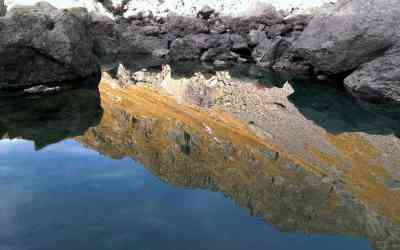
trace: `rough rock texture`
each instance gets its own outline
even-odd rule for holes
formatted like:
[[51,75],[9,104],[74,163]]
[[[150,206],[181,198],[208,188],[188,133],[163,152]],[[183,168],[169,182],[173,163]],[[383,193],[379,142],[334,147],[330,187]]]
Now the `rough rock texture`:
[[396,0],[340,0],[333,9],[329,10],[314,18],[304,31],[295,46],[302,56],[306,57],[317,70],[332,74],[336,74],[355,69],[361,64],[369,61],[381,55],[388,48],[400,39],[400,1]]
[[355,96],[364,99],[375,101],[392,101],[400,103],[400,45],[397,45],[385,53],[385,55],[363,65],[345,79],[345,85],[350,92]]
[[259,43],[254,49],[252,53],[253,59],[259,64],[264,66],[269,67],[273,66],[277,59],[281,57],[284,52],[285,51],[289,48],[291,44],[287,41],[286,40],[281,38],[282,37],[277,37],[274,39],[265,39],[259,42]]
[[66,80],[71,80],[85,77],[99,71],[97,59],[92,52],[93,48],[93,42],[87,26],[87,21],[88,15],[86,10],[82,9],[59,10],[46,3],[41,3],[37,5],[26,7],[15,7],[8,12],[6,17],[0,19],[0,33],[5,35],[0,36],[0,82],[2,88],[13,87],[23,88],[38,84],[58,82]]
[[0,0],[0,17],[5,16],[5,15],[7,11],[7,7],[4,2],[4,0]]

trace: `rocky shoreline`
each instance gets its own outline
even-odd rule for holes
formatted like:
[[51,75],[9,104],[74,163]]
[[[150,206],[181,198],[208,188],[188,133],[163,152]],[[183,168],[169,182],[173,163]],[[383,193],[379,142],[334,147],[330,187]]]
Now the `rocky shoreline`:
[[[219,68],[228,67],[233,64],[242,63],[251,63],[269,69],[316,77],[322,80],[337,79],[357,98],[377,103],[400,103],[400,62],[398,45],[400,30],[400,3],[394,0],[370,1],[353,0],[340,2],[321,9],[313,15],[283,13],[272,8],[264,10],[263,14],[258,16],[236,17],[222,16],[211,8],[205,7],[198,12],[196,17],[169,15],[165,17],[155,16],[150,12],[141,12],[126,19],[117,11],[115,20],[94,12],[89,13],[83,8],[59,10],[44,2],[28,7],[14,6],[0,21],[0,31],[11,35],[0,37],[0,71],[0,83],[10,85],[23,83],[41,84],[55,81],[76,79],[93,73],[99,70],[98,65],[118,61],[123,57],[128,58],[132,61],[146,57],[150,66],[183,61],[202,61]],[[18,65],[20,59],[31,62],[27,67]],[[19,60],[15,61],[17,53]]]

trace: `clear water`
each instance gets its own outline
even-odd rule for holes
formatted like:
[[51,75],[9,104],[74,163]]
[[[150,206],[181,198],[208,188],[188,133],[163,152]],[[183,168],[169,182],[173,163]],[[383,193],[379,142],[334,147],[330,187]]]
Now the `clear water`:
[[[11,100],[0,100],[0,141],[0,250],[159,250],[294,250],[400,250],[400,227],[396,218],[399,204],[395,200],[399,193],[400,183],[396,178],[397,166],[385,166],[386,175],[394,175],[388,182],[382,182],[382,176],[366,176],[365,180],[383,190],[379,195],[370,194],[350,178],[334,180],[335,188],[303,169],[299,169],[284,157],[250,139],[243,128],[237,127],[228,118],[228,124],[214,123],[199,112],[174,106],[157,95],[150,100],[140,100],[149,93],[141,92],[126,102],[112,91],[100,94],[97,89],[83,88],[48,97]],[[299,81],[293,83],[294,91],[281,106],[295,105],[297,113],[292,112],[297,123],[287,124],[294,136],[279,146],[290,146],[300,140],[311,143],[314,136],[322,139],[321,148],[348,164],[346,168],[339,169],[338,174],[360,166],[357,151],[369,156],[370,148],[362,146],[368,141],[351,141],[347,149],[354,149],[355,160],[337,154],[324,136],[327,134],[341,143],[341,135],[350,133],[346,140],[352,140],[361,134],[386,151],[386,162],[395,162],[398,152],[388,150],[399,143],[399,113],[382,114],[380,110],[367,109],[338,90],[325,86],[309,84]],[[265,83],[282,81],[269,75],[257,75],[257,84],[270,89]],[[246,79],[255,77],[239,70],[235,73]],[[311,136],[305,131],[306,127],[312,127]]]
[[206,190],[174,187],[163,182],[153,175],[143,166],[131,159],[112,160],[71,140],[66,140],[49,146],[40,151],[35,151],[32,141],[18,140],[1,140],[0,148],[0,249],[32,249],[36,250],[59,249],[99,250],[104,249],[169,249],[173,250],[186,249],[272,249],[281,250],[302,249],[306,250],[319,249],[334,250],[351,249],[356,250],[371,249],[367,240],[358,237],[312,234],[302,232],[281,232],[259,218],[251,216],[247,210],[240,207],[220,193]]

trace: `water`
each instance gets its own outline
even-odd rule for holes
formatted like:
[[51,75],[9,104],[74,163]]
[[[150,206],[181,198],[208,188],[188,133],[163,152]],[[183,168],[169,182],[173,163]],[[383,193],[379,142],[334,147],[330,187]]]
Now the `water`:
[[[115,89],[102,82],[99,93],[96,89],[80,89],[49,97],[8,102],[1,104],[0,133],[3,137],[0,143],[0,250],[101,249],[209,249],[340,250],[344,249],[361,250],[399,249],[399,210],[396,168],[397,151],[385,157],[384,152],[391,152],[398,142],[389,125],[381,134],[373,124],[366,128],[338,115],[331,118],[340,122],[339,131],[323,124],[330,124],[325,118],[318,122],[300,118],[319,109],[303,108],[292,114],[297,122],[293,126],[309,126],[318,142],[314,142],[306,130],[296,130],[296,141],[291,133],[281,133],[280,127],[269,126],[272,137],[263,135],[254,126],[264,126],[251,116],[253,123],[244,122],[247,117],[236,113],[239,120],[217,110],[207,110],[175,103],[174,99],[160,95],[146,88]],[[356,152],[349,155],[332,151],[333,146],[341,150],[343,135]],[[369,171],[359,177],[352,169],[359,171],[360,163]],[[390,116],[384,116],[387,125],[397,122]],[[287,111],[274,109],[269,114],[281,115]],[[311,146],[305,149],[295,145],[306,142]],[[325,166],[322,158],[337,165]],[[369,168],[369,157],[373,157],[374,167]],[[379,174],[380,166],[377,162],[383,164],[384,174]],[[321,177],[317,172],[332,169]],[[333,98],[338,93],[324,94]],[[235,112],[234,104],[228,107]],[[283,104],[290,110],[289,102]]]

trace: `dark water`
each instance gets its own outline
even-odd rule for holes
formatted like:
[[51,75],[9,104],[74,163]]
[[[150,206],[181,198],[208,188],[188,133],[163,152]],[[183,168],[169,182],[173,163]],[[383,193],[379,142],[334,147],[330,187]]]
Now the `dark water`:
[[145,249],[283,249],[325,249],[330,250],[353,249],[371,249],[366,239],[344,236],[309,234],[302,232],[280,232],[257,217],[252,217],[246,209],[240,207],[221,193],[198,189],[177,188],[164,183],[150,173],[141,165],[130,159],[112,160],[84,147],[75,141],[68,140],[51,145],[40,151],[35,151],[32,142],[21,140],[2,140],[0,144],[0,249]]
[[[224,132],[224,141],[213,138],[207,129],[198,130],[198,123],[171,117],[160,117],[137,108],[133,100],[131,109],[119,104],[117,96],[104,97],[94,88],[82,88],[55,95],[0,102],[0,159],[0,250],[119,250],[137,249],[142,250],[162,249],[167,250],[223,250],[261,249],[282,250],[371,250],[398,249],[400,231],[397,224],[381,210],[371,210],[372,205],[358,200],[349,192],[339,192],[341,180],[331,186],[292,163],[272,150],[255,145]],[[398,120],[392,116],[365,109],[339,91],[319,85],[306,87],[301,81],[295,87],[295,93],[288,98],[298,108],[300,116],[333,134],[356,131],[379,135],[398,134]],[[280,81],[270,75],[260,74],[258,83]],[[238,72],[241,77],[249,77],[243,72]],[[336,201],[336,190],[340,199]],[[351,109],[352,115],[345,111]]]

